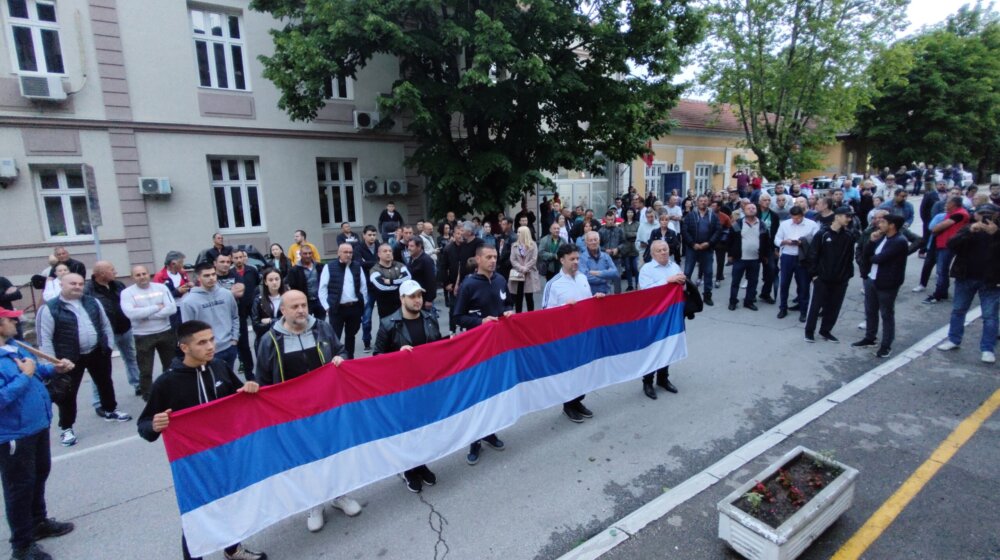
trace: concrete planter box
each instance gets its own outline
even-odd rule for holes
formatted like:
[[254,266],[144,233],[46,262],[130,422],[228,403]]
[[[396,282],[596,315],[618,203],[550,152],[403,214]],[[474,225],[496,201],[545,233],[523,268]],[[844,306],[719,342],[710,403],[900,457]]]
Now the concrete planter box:
[[[858,471],[841,463],[827,459],[804,447],[798,446],[749,480],[718,503],[719,517],[719,537],[728,543],[736,552],[750,560],[790,560],[796,558],[852,504]],[[777,528],[772,527],[733,505],[757,483],[770,477],[799,455],[804,455],[811,460],[842,468],[843,472]]]

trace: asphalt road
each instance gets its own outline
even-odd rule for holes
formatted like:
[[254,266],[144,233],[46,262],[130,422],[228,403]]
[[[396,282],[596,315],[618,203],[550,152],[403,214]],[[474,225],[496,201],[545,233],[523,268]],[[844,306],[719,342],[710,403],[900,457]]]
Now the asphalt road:
[[[851,349],[863,316],[859,283],[854,280],[835,332],[844,342],[807,344],[795,314],[778,321],[775,307],[761,304],[761,311],[727,311],[725,289],[716,291],[717,304],[688,323],[689,359],[673,367],[671,378],[680,389],[679,396],[661,392],[657,402],[644,397],[638,380],[589,394],[586,402],[596,416],[580,425],[569,422],[558,407],[530,415],[500,434],[508,446],[502,454],[486,448],[478,466],[468,467],[461,452],[432,463],[439,484],[417,495],[407,492],[399,478],[386,479],[352,494],[366,506],[360,517],[348,518],[327,506],[327,526],[317,534],[308,533],[303,513],[267,529],[247,541],[276,559],[334,558],[451,559],[490,558],[557,558],[617,520],[878,363],[870,350]],[[138,439],[134,423],[106,423],[89,412],[90,382],[85,380],[80,397],[79,444],[69,449],[53,444],[54,466],[48,486],[49,515],[77,523],[75,533],[43,544],[60,559],[163,559],[179,557],[180,525],[163,445]],[[925,366],[915,363],[910,375],[935,377],[939,393],[927,395],[905,385],[894,391],[878,388],[817,424],[841,439],[821,448],[836,447],[839,460],[862,463],[873,452],[877,473],[862,472],[865,485],[879,478],[899,484],[926,453],[920,443],[933,448],[984,387],[962,389],[969,380],[997,387],[997,368],[982,366],[969,343],[962,351]],[[670,516],[610,555],[619,558],[724,558],[731,553],[715,539],[711,510],[717,500],[707,499],[700,509]],[[908,267],[909,280],[897,303],[897,350],[901,350],[946,323],[949,305],[921,306],[922,294],[910,293],[921,262],[913,256]],[[959,488],[975,477],[976,491],[998,487],[988,468],[997,463],[995,419],[959,456],[972,466],[952,473]],[[864,508],[878,501],[890,484],[866,496],[824,539],[832,539],[815,557],[826,556],[852,533],[853,523],[865,520]],[[122,409],[138,416],[143,402],[130,394],[120,362],[116,361],[115,380]],[[963,536],[969,525],[957,522],[947,526],[935,509],[925,505],[926,518],[913,520],[917,533],[923,520]],[[987,557],[998,557],[995,537],[984,534],[969,541]],[[956,494],[953,486],[919,496],[918,500],[936,500]],[[959,510],[968,513],[989,509],[982,500],[969,502]],[[930,401],[927,408],[913,407],[920,397]],[[759,471],[754,464],[734,476]],[[969,341],[978,340],[975,326],[968,333]],[[838,414],[858,405],[857,415]],[[906,557],[878,555],[878,542],[871,558]],[[931,532],[918,535],[933,542]],[[727,486],[711,490],[727,494]]]

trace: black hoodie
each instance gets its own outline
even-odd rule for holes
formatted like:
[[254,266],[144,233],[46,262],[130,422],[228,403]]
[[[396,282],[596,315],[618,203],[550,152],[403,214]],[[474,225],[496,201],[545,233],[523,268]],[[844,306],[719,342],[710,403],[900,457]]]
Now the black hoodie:
[[[175,358],[169,369],[157,378],[152,386],[149,400],[137,421],[138,433],[148,441],[156,441],[161,434],[153,430],[152,424],[153,416],[169,409],[175,412],[234,394],[244,385],[224,361],[216,359],[197,370],[184,364],[181,358]],[[201,382],[197,379],[200,373]]]
[[462,282],[453,311],[457,324],[465,328],[469,329],[479,326],[484,318],[491,316],[499,318],[505,311],[512,309],[508,302],[507,281],[500,275],[495,273],[489,278],[477,272],[466,277]]

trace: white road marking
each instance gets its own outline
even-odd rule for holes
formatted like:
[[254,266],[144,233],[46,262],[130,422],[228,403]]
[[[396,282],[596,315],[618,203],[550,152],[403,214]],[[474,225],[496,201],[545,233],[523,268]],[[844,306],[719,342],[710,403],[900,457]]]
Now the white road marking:
[[134,435],[132,436],[109,442],[104,443],[88,448],[58,456],[52,458],[52,462],[53,464],[93,453],[97,451],[115,447],[128,443],[141,440],[140,435]]

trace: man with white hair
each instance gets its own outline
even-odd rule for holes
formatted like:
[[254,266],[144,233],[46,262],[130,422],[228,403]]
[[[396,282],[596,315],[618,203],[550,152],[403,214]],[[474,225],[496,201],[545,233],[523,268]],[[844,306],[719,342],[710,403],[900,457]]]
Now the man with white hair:
[[[687,278],[682,272],[679,266],[670,258],[669,247],[664,240],[655,240],[650,245],[651,261],[643,265],[640,271],[638,283],[640,290],[673,283],[684,285]],[[643,378],[643,391],[648,398],[656,400],[657,396],[653,384],[653,378],[655,372],[657,385],[672,393],[677,393],[678,389],[669,381],[669,366],[665,366],[652,373],[646,374]]]

